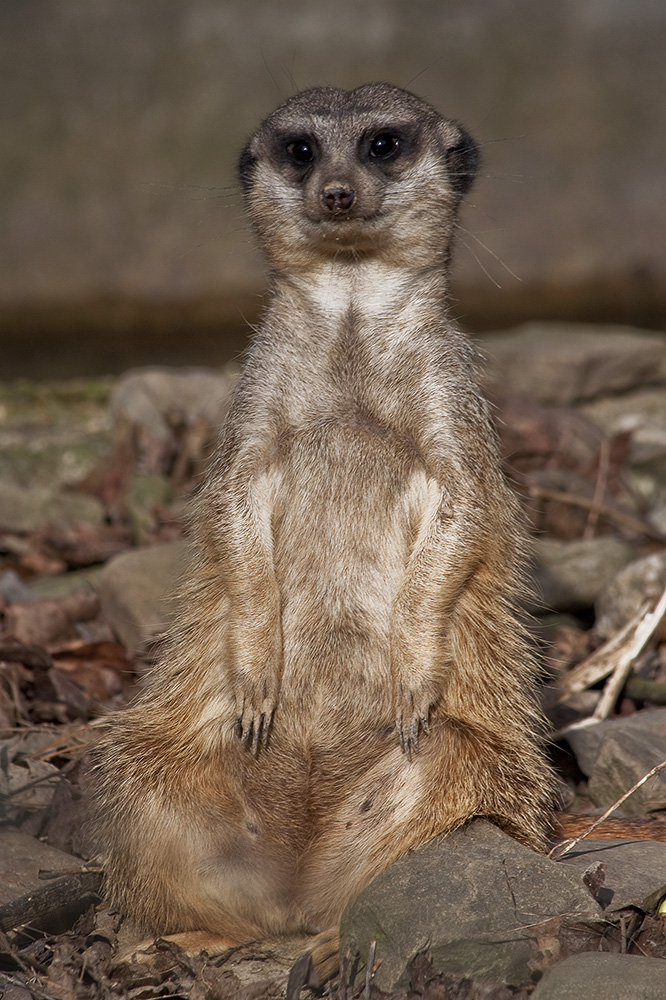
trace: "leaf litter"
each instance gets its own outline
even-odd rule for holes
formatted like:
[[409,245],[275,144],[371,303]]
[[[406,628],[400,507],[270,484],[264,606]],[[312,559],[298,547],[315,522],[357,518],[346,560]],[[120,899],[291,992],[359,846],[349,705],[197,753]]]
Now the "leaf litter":
[[[0,601],[0,822],[28,833],[69,854],[89,859],[93,849],[85,840],[83,803],[86,785],[81,760],[99,717],[129,700],[145,664],[129,656],[104,623],[95,594],[88,588],[59,598]],[[101,903],[89,906],[68,929],[55,933],[27,922],[0,932],[0,985],[6,998],[143,1000],[189,997],[199,1000],[270,1000],[284,996],[289,964],[305,944],[281,942],[253,944],[218,957],[188,956],[171,942],[157,941],[139,963],[115,958],[124,926],[120,917]],[[521,495],[534,529],[565,541],[608,534],[630,540],[645,552],[663,547],[664,539],[625,478],[631,435],[624,433],[608,438],[572,408],[539,406],[526,400],[502,400],[499,426],[507,470]],[[127,425],[119,427],[111,452],[77,487],[102,501],[107,521],[99,526],[50,526],[26,535],[6,533],[0,537],[0,571],[12,570],[21,582],[96,566],[136,543],[149,544],[183,535],[182,501],[170,504],[167,491],[138,523],[131,502],[136,475],[161,475],[182,497],[197,489],[213,437],[212,428],[173,419],[171,438],[159,442]],[[633,681],[652,663],[652,684],[666,686],[666,633],[653,606],[644,609],[631,626],[601,647],[589,622],[563,622],[552,631],[543,658],[552,664],[554,698],[561,702],[602,685],[606,677],[624,671],[603,712],[639,712],[651,699],[631,695]],[[536,975],[571,953],[601,950],[666,958],[665,923],[655,904],[605,915],[603,923],[572,925],[556,918],[534,929],[532,962]],[[344,972],[324,993],[335,1000],[367,997],[380,1000],[526,1000],[534,988],[476,983],[436,971],[426,951],[411,960],[408,988],[392,994],[381,994],[370,976],[353,987]],[[634,834],[664,840],[664,813],[641,820],[605,819],[594,835],[631,836],[632,822],[644,824]],[[563,834],[583,834],[593,817],[560,815]],[[602,872],[585,873],[593,896],[603,883]],[[635,638],[642,628],[645,638],[639,649]]]

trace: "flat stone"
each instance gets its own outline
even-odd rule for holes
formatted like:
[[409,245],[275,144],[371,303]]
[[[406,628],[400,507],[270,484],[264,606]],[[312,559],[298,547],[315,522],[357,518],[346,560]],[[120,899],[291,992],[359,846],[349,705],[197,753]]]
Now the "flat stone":
[[[630,716],[569,728],[564,735],[576,757],[579,767],[589,778],[588,791],[593,802],[600,807],[609,807],[648,771],[663,761],[666,742],[666,708],[637,712]],[[622,805],[623,815],[640,816],[666,802],[666,776],[661,771],[635,791]]]
[[[17,830],[0,829],[0,929],[6,930],[24,923],[33,922],[39,925],[54,922],[67,925],[70,920],[72,908],[78,911],[100,889],[102,873],[84,871],[84,863],[80,859],[53,848],[32,837]],[[51,878],[40,878],[40,872],[48,872]]]
[[656,602],[666,586],[666,549],[632,562],[619,570],[613,578],[601,589],[595,602],[596,612],[595,628],[600,637],[607,638],[613,635],[635,616],[643,605],[650,600]]
[[28,893],[38,891],[44,887],[44,880],[39,878],[39,871],[65,871],[82,868],[84,864],[82,860],[54,848],[18,830],[6,828],[0,830],[0,907]]
[[666,357],[666,339],[627,327],[612,326],[591,328],[585,324],[553,323],[540,322],[527,324],[512,330],[476,339],[477,344],[487,361],[486,385],[492,393],[503,396],[514,394],[523,395],[544,404],[568,405],[603,395],[625,391],[653,381]]
[[125,647],[132,652],[141,653],[151,641],[165,630],[171,618],[173,608],[172,599],[182,572],[188,564],[188,544],[182,540],[131,550],[112,558],[105,566],[98,580],[98,589],[104,617]]
[[10,604],[16,601],[27,601],[36,599],[36,595],[31,586],[27,586],[14,570],[5,570],[0,575],[0,597],[6,602]]
[[503,982],[515,985],[532,983],[533,971],[529,964],[532,946],[530,936],[535,925],[561,914],[575,921],[597,919],[601,912],[575,870],[531,851],[485,820],[477,819],[445,837],[438,838],[402,858],[376,877],[346,910],[341,925],[341,953],[351,942],[363,961],[373,940],[377,941],[376,957],[382,960],[374,980],[379,988],[389,993],[407,984],[406,968],[410,960],[427,946],[435,970],[485,982]]
[[608,913],[629,906],[639,906],[650,896],[666,885],[666,843],[657,841],[623,840],[606,839],[602,840],[584,839],[577,847],[563,857],[559,863],[572,867],[581,875],[591,866],[601,862],[605,868],[604,881],[595,898]]
[[26,534],[50,525],[62,525],[85,524],[97,526],[103,523],[105,514],[101,503],[93,497],[70,493],[60,493],[39,487],[22,487],[6,482],[0,482],[0,529],[21,534]]
[[201,420],[214,427],[218,425],[227,409],[230,392],[235,382],[235,373],[230,369],[223,372],[200,368],[178,368],[157,367],[132,370],[119,379],[111,394],[110,409],[115,421],[125,421],[144,430],[157,442],[168,441],[173,432],[169,422],[169,415],[177,416],[183,423],[190,426]]
[[645,710],[628,716],[605,720],[601,722],[574,727],[567,730],[565,737],[576,757],[579,766],[585,775],[589,776],[593,770],[603,743],[608,736],[623,741],[634,735],[649,735],[659,741],[666,741],[666,707],[652,710]]
[[[641,734],[636,732],[618,733],[605,736],[595,764],[588,781],[588,795],[596,805],[607,809],[645,775],[665,759],[665,746],[663,737],[656,738],[649,734]],[[628,816],[644,816],[657,809],[666,808],[666,776],[663,771],[653,776],[630,795],[622,805],[623,813]]]
[[20,731],[8,739],[0,741],[0,823],[20,822],[28,815],[45,809],[51,801],[60,778],[60,772],[53,764],[39,758],[39,751],[53,741],[53,734],[50,730],[37,728],[31,731]]
[[83,590],[96,591],[99,584],[99,579],[103,571],[102,567],[94,566],[77,570],[35,578],[30,583],[30,593],[33,599],[44,599],[65,597]]
[[541,980],[532,994],[532,1000],[666,1000],[666,965],[663,960],[639,956],[588,952],[569,957],[545,972]]
[[541,606],[553,610],[576,610],[593,606],[604,588],[609,587],[621,569],[631,563],[635,556],[635,550],[628,544],[608,536],[567,542],[546,538],[536,538],[533,543],[534,573],[537,590],[537,600],[541,602]]
[[581,407],[583,413],[591,419],[609,436],[624,432],[631,432],[629,463],[639,467],[648,466],[653,470],[656,464],[662,471],[666,471],[666,394],[663,387],[642,389],[617,396],[612,396],[596,400]]

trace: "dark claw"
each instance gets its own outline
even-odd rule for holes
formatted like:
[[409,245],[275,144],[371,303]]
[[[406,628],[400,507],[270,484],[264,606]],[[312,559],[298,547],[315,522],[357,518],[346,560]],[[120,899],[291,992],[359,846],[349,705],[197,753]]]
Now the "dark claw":
[[302,989],[307,986],[316,989],[321,987],[321,982],[314,967],[311,953],[307,952],[299,957],[294,964],[290,972],[286,992],[286,1000],[298,1000]]
[[426,736],[429,732],[429,724],[428,719],[418,718],[413,718],[408,727],[401,724],[397,725],[401,749],[411,761],[412,754],[417,754],[419,747],[419,739],[421,732]]

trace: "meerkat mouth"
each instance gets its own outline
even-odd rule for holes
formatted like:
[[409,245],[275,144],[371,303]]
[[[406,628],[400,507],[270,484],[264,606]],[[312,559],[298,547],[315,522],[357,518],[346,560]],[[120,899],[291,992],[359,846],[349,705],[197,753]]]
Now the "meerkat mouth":
[[382,234],[383,213],[376,212],[366,216],[347,217],[341,216],[328,218],[310,219],[312,226],[312,235],[325,244],[334,244],[337,249],[344,248],[359,250],[366,250],[376,246]]

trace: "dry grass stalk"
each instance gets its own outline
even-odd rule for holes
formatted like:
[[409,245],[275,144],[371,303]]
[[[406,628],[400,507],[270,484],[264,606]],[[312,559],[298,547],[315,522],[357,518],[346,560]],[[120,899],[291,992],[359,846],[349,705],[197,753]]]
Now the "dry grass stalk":
[[568,853],[581,841],[586,838],[605,820],[626,801],[626,799],[654,775],[666,767],[666,759],[649,771],[644,775],[594,822],[581,834],[576,837],[561,842],[551,849],[548,855],[552,860],[560,860]]

